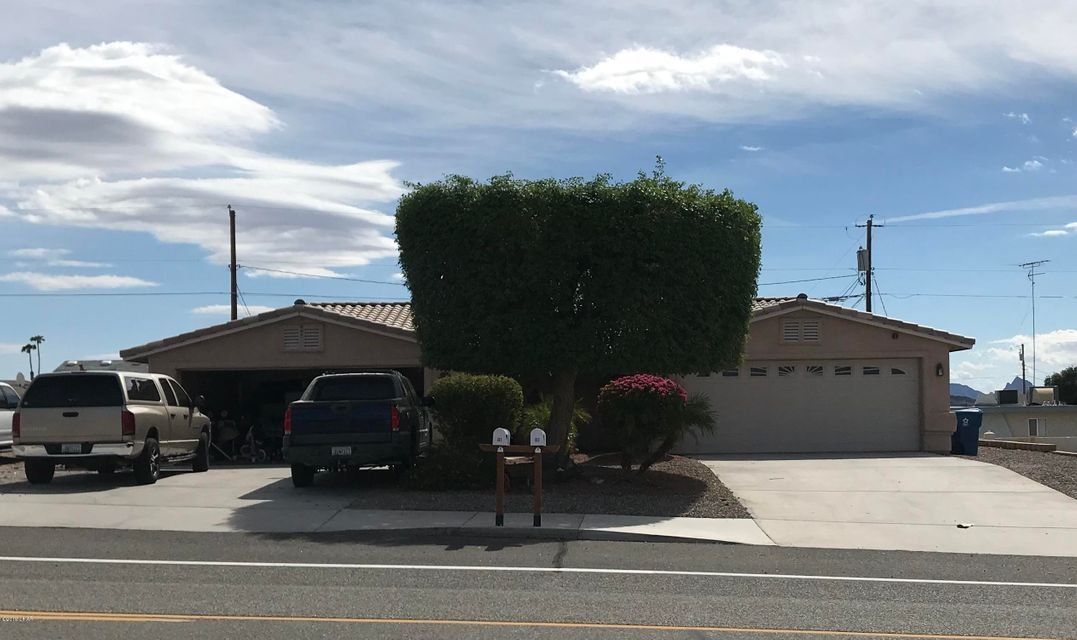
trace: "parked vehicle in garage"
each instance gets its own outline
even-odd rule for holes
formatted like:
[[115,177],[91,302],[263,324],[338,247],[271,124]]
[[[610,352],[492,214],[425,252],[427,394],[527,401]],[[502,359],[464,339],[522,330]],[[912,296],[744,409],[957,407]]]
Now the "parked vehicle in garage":
[[398,371],[323,375],[314,379],[299,400],[290,404],[284,419],[284,457],[291,466],[291,477],[296,488],[312,484],[316,471],[388,465],[406,469],[431,446],[432,424],[426,408],[428,401],[418,396],[409,380]]
[[152,484],[159,478],[162,462],[190,461],[194,471],[207,471],[209,463],[210,421],[175,380],[159,374],[102,371],[44,374],[36,378],[27,390],[13,419],[14,454],[23,461],[29,483],[42,484],[52,481],[56,464],[93,469],[106,474],[126,466],[132,467],[139,483]]
[[19,405],[20,400],[19,396],[14,389],[10,385],[0,383],[0,449],[5,449],[12,446],[12,425],[13,417]]

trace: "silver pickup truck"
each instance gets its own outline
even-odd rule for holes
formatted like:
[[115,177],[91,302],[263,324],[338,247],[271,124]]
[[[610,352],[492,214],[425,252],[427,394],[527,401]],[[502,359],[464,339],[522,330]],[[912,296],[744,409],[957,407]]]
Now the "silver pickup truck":
[[34,485],[51,482],[57,464],[93,469],[108,474],[123,466],[132,466],[138,483],[151,484],[158,480],[162,462],[191,461],[193,471],[207,471],[209,463],[210,420],[176,381],[164,375],[121,372],[66,372],[39,375],[31,384],[21,401],[12,423],[13,451],[23,461],[27,480]]

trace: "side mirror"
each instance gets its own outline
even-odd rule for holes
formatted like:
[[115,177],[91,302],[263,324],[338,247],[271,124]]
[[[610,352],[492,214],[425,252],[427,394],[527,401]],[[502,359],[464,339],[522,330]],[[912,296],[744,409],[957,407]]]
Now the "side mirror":
[[435,404],[434,398],[431,396],[424,396],[421,400],[421,406],[428,407],[433,407]]
[[198,395],[194,400],[194,407],[200,411],[204,412],[206,405],[206,401],[204,395]]

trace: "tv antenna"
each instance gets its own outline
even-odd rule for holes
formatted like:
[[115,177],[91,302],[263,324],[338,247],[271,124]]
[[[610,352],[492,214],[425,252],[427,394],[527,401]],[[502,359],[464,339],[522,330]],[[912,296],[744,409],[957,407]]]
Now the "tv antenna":
[[1036,355],[1036,309],[1035,280],[1036,275],[1045,275],[1041,272],[1037,272],[1038,267],[1049,262],[1049,260],[1038,260],[1024,263],[1017,266],[1028,270],[1028,278],[1031,282],[1032,300],[1032,368],[1033,378],[1032,385],[1035,386],[1037,378],[1036,367],[1037,360]]

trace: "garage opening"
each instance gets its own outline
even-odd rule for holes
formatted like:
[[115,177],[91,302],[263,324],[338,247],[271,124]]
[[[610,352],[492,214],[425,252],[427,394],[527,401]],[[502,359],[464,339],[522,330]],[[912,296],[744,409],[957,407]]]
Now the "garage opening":
[[[264,450],[267,461],[280,460],[283,441],[283,417],[288,405],[298,399],[314,378],[325,373],[345,373],[386,370],[379,368],[310,369],[234,370],[179,370],[179,380],[192,396],[203,395],[206,401],[206,412],[213,421],[213,452],[218,459],[225,460],[239,457],[244,444],[255,441],[258,449]],[[395,368],[407,377],[416,389],[424,389],[424,371],[421,367]]]

